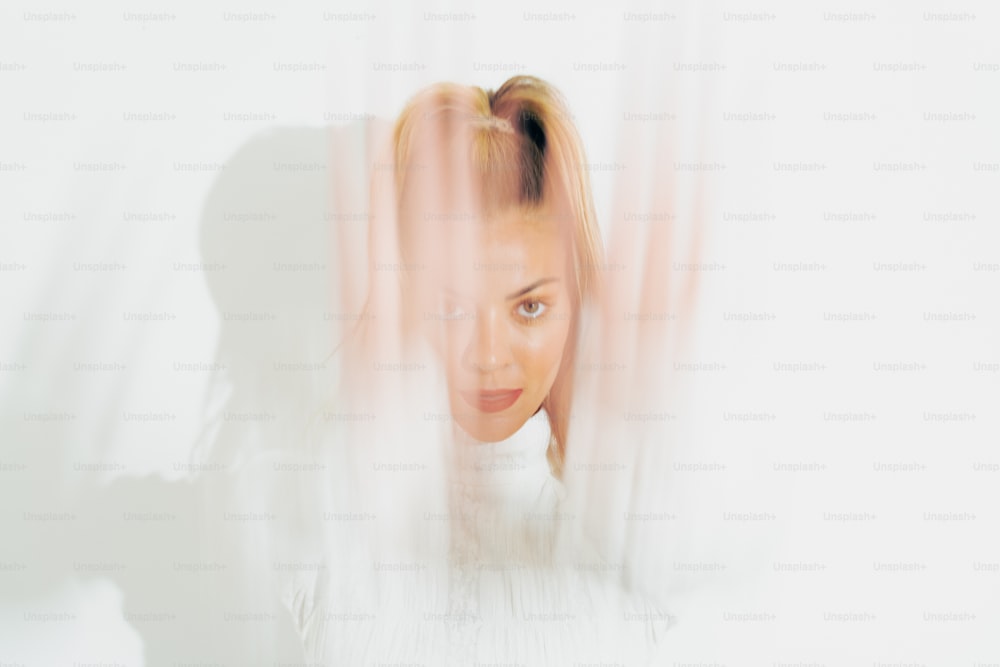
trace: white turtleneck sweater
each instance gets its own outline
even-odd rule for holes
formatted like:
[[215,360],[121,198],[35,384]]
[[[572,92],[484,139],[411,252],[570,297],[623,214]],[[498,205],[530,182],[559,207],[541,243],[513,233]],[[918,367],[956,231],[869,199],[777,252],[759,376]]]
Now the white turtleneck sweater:
[[490,665],[557,666],[668,664],[663,640],[670,616],[621,589],[595,553],[573,553],[569,563],[552,564],[557,522],[573,518],[563,504],[565,496],[561,483],[551,474],[546,455],[550,434],[547,415],[542,409],[505,441],[484,444],[458,429],[450,451],[448,511],[444,527],[449,551],[435,562],[396,567],[372,568],[370,558],[358,557],[358,569],[348,573],[343,566],[320,569],[317,574],[296,576],[285,591],[285,601],[302,638],[308,665],[426,665],[430,667]]

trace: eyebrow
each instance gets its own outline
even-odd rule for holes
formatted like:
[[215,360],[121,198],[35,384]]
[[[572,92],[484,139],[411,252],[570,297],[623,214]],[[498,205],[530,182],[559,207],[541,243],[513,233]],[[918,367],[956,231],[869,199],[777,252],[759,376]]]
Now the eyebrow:
[[[531,292],[541,286],[550,283],[559,281],[559,279],[555,277],[547,277],[536,281],[525,287],[511,294],[506,297],[507,300],[513,300]],[[459,292],[449,287],[444,287],[443,290],[459,296]]]
[[532,291],[545,284],[553,282],[558,282],[558,278],[553,277],[549,277],[538,280],[518,291],[507,296],[507,300],[514,300]]

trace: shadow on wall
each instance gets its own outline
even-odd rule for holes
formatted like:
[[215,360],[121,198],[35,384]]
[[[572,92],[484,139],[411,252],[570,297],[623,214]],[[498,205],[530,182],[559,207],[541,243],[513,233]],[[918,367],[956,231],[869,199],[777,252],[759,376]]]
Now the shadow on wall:
[[[229,159],[208,193],[200,223],[200,240],[207,284],[218,311],[220,332],[199,442],[193,443],[187,481],[170,482],[159,476],[119,477],[100,485],[98,473],[71,473],[72,447],[51,445],[52,434],[13,424],[11,457],[44,474],[8,476],[0,495],[11,519],[3,550],[6,561],[31,565],[10,576],[0,577],[0,592],[9,607],[27,606],[78,579],[111,579],[123,592],[123,616],[144,642],[145,665],[171,667],[178,664],[263,665],[302,661],[301,645],[279,595],[284,577],[317,562],[308,558],[316,532],[299,511],[295,478],[273,465],[274,453],[293,452],[302,444],[310,414],[337,374],[328,359],[340,335],[357,316],[366,282],[367,200],[370,146],[385,126],[378,122],[337,128],[276,128],[254,137]],[[20,514],[59,507],[72,511],[75,519],[22,522]],[[108,445],[93,460],[108,460]],[[342,282],[341,275],[357,276],[357,281]],[[79,655],[81,662],[104,657]]]

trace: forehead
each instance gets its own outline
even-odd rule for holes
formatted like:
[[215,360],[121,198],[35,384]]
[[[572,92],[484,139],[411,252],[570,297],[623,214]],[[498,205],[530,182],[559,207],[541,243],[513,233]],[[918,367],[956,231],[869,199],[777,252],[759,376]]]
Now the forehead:
[[447,242],[431,244],[432,256],[428,266],[431,270],[431,278],[437,285],[449,287],[461,292],[504,290],[508,293],[536,280],[546,277],[564,278],[568,259],[567,238],[560,226],[540,215],[534,215],[521,210],[511,210],[482,220],[462,221],[447,221],[440,225],[436,237]]

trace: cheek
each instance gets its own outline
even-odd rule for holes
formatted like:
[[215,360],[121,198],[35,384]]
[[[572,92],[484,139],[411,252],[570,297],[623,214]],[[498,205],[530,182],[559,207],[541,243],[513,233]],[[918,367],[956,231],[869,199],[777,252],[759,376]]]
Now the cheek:
[[568,336],[569,328],[568,322],[557,321],[529,333],[526,337],[525,345],[522,350],[522,366],[532,382],[545,385],[546,392],[558,373]]
[[470,378],[470,372],[463,364],[463,356],[467,347],[471,344],[474,333],[470,326],[459,324],[444,324],[437,322],[428,328],[433,332],[432,337],[439,357],[451,382],[456,385],[468,385]]

